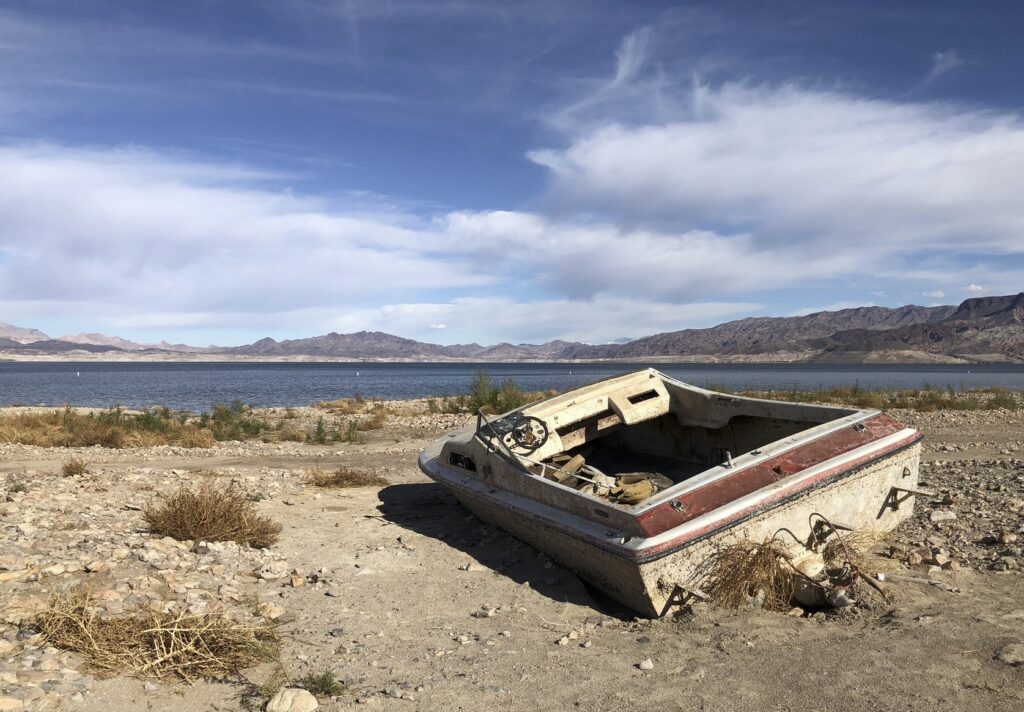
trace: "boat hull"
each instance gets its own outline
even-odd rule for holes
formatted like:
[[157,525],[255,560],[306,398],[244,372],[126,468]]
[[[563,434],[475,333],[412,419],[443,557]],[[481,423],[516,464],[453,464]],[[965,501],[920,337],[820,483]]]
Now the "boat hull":
[[444,486],[474,515],[530,544],[609,596],[644,617],[658,617],[666,613],[675,590],[699,589],[701,568],[716,547],[740,540],[762,541],[774,536],[791,543],[794,554],[804,553],[817,517],[854,530],[888,531],[912,514],[914,495],[909,493],[917,488],[921,437],[913,431],[886,449],[834,464],[827,477],[772,498],[765,493],[749,507],[737,511],[736,516],[691,523],[646,540],[630,537],[626,541],[609,540],[608,533],[557,510],[545,511],[544,507],[464,476],[440,464],[426,452],[419,462],[424,472]]

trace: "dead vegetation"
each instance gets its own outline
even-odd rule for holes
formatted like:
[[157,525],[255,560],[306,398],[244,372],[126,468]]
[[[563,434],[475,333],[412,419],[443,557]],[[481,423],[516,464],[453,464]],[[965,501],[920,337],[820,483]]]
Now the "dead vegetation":
[[340,467],[334,471],[330,472],[317,468],[310,470],[306,481],[307,485],[326,488],[386,487],[391,483],[379,475],[358,472],[345,467]]
[[82,476],[87,474],[87,464],[80,458],[71,458],[63,463],[62,468],[62,476],[67,477]]
[[193,615],[182,612],[156,613],[141,608],[128,616],[100,617],[89,593],[77,588],[69,593],[53,596],[35,622],[47,644],[82,655],[98,673],[110,676],[126,674],[142,678],[178,678],[190,682],[201,678],[220,677],[275,657],[277,642],[274,630],[266,624],[242,624],[220,614]]
[[705,563],[706,575],[703,585],[705,592],[716,605],[734,609],[754,607],[775,611],[787,611],[792,607],[791,602],[795,588],[794,570],[790,564],[786,550],[781,542],[773,538],[762,542],[745,540],[719,547]]
[[267,548],[276,543],[282,528],[270,518],[258,514],[252,501],[242,492],[233,486],[204,483],[193,489],[183,486],[172,494],[162,497],[144,510],[144,517],[151,530],[155,533],[182,541],[231,541],[256,548]]

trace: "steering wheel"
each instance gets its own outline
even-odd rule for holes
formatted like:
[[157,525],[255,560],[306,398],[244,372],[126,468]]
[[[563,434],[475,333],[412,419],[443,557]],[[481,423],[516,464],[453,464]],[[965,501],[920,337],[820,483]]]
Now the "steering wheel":
[[549,436],[548,428],[542,420],[537,417],[524,415],[516,419],[509,433],[514,444],[519,448],[531,453],[543,446]]

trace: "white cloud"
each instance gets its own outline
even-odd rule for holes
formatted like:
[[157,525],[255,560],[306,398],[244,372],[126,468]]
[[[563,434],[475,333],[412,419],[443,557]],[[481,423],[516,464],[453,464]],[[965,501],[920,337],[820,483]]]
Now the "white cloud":
[[927,104],[901,104],[791,86],[759,87],[731,84],[699,92],[706,119],[689,112],[670,122],[638,125],[610,124],[571,136],[568,147],[533,151],[529,156],[554,174],[554,198],[563,209],[589,210],[619,221],[737,230],[753,235],[755,244],[814,244],[843,252],[960,249],[969,237],[973,247],[1019,252],[1024,224],[1024,206],[1019,200],[1016,177],[1024,170],[1024,125],[1018,116]]
[[945,291],[937,289],[935,290],[922,292],[922,295],[931,298],[937,299],[942,298],[946,296]]
[[964,291],[977,294],[988,290],[987,286],[971,283],[964,288]]

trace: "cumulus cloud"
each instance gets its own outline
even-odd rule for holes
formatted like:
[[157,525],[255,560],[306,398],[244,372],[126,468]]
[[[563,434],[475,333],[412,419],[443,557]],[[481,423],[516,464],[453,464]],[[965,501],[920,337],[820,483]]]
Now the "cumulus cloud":
[[[0,301],[7,317],[79,313],[90,319],[89,328],[176,330],[184,329],[274,331],[303,324],[308,332],[340,327],[398,330],[422,337],[444,330],[447,341],[493,330],[494,338],[535,338],[575,332],[597,340],[608,334],[688,325],[673,319],[741,313],[750,302],[700,307],[672,304],[671,299],[707,301],[708,271],[727,252],[740,261],[744,238],[722,238],[707,232],[680,235],[625,231],[612,225],[559,222],[525,211],[455,212],[424,220],[385,201],[349,197],[339,200],[299,195],[278,184],[282,177],[229,165],[207,163],[140,150],[82,150],[50,145],[0,147],[0,171],[6,178],[0,194]],[[492,308],[490,293],[512,289],[517,296]],[[441,305],[412,301],[440,293],[457,295]],[[733,292],[754,278],[750,267]]]
[[931,298],[937,299],[942,298],[946,296],[945,291],[937,289],[936,290],[928,291],[923,292],[922,295]]
[[841,250],[937,248],[959,249],[969,237],[976,246],[1006,251],[1018,251],[1024,216],[1014,178],[1024,169],[1024,125],[1018,116],[924,104],[903,104],[788,86],[759,87],[731,84],[701,92],[708,118],[689,115],[668,123],[633,126],[613,124],[572,137],[567,147],[532,151],[530,158],[551,171],[555,179],[554,192],[559,203],[604,214],[617,221],[682,223],[694,227],[722,226],[751,234],[757,244],[827,243]]

